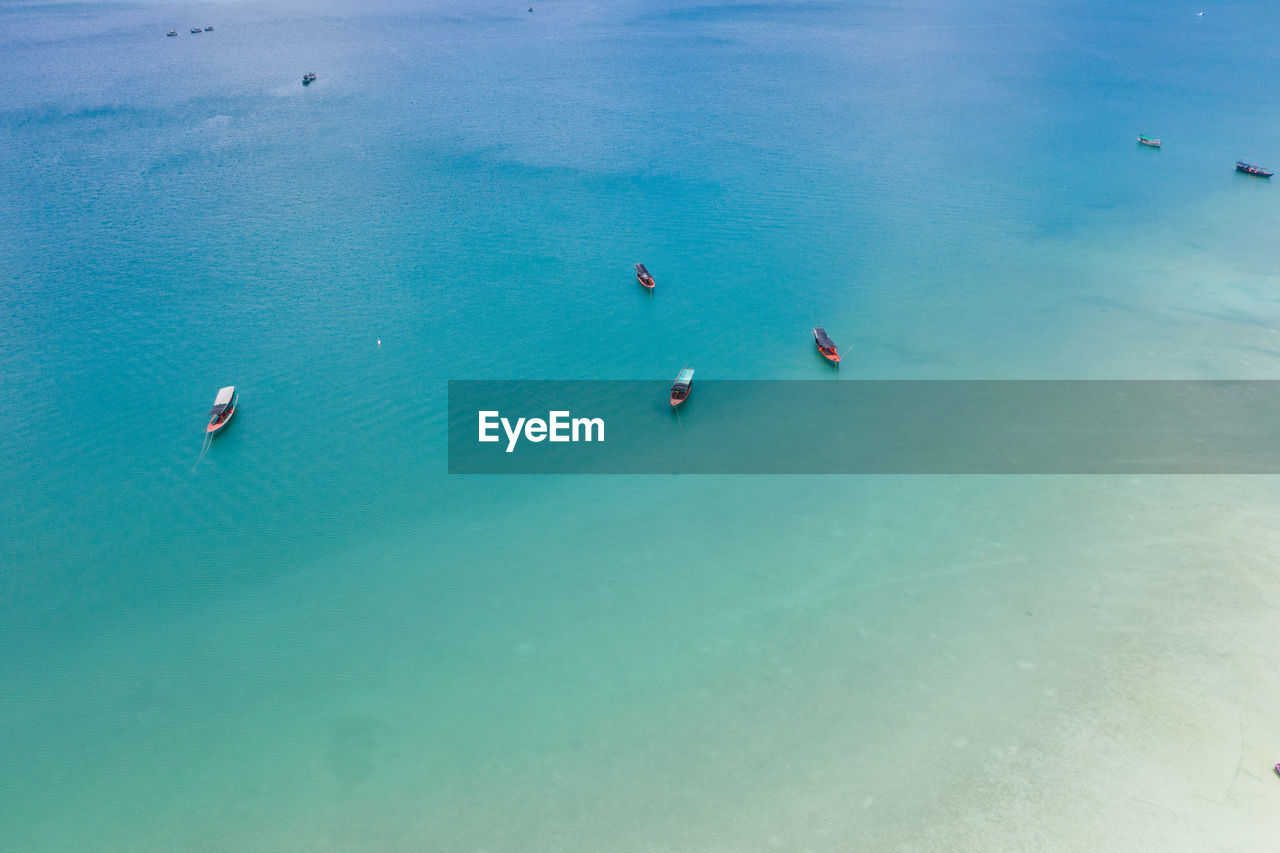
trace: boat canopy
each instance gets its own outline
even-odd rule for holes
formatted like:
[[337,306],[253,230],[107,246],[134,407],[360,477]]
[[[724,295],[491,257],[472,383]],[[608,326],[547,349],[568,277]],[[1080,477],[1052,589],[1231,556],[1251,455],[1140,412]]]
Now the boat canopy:
[[235,386],[228,386],[220,389],[214,403],[215,406],[224,406],[230,404],[234,398],[235,390]]
[[836,346],[830,339],[825,331],[822,327],[818,327],[813,330],[818,346],[828,349],[835,350]]
[[643,276],[647,276],[648,272],[644,264],[637,263],[635,266],[637,273]]
[[694,369],[690,368],[684,368],[679,373],[674,384],[675,386],[690,385],[694,374]]

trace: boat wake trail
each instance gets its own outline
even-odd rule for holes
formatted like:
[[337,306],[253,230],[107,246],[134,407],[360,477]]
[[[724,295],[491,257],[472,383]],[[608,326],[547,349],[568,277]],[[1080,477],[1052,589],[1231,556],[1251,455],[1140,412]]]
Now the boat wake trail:
[[213,434],[208,432],[205,437],[198,456],[192,467],[192,472],[195,471],[200,461],[203,459],[211,445]]

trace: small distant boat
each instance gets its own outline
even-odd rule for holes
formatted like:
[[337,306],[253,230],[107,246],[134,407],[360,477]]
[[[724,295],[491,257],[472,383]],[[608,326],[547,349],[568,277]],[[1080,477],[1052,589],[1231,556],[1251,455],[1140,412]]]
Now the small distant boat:
[[172,37],[176,37],[178,34],[176,30],[171,30],[166,33],[167,36]]
[[1256,176],[1266,178],[1272,177],[1273,172],[1267,170],[1238,160],[1235,167],[1237,171]]
[[820,353],[830,362],[838,365],[841,359],[836,346],[830,339],[825,331],[822,327],[815,327],[813,331],[817,347]]
[[214,30],[213,26],[206,26],[204,29],[205,32],[210,32]]
[[230,420],[234,414],[238,397],[235,392],[235,386],[228,386],[220,389],[215,399],[214,405],[210,412],[210,419],[206,429],[206,434],[214,434],[221,430]]
[[1162,145],[1161,140],[1158,138],[1149,137],[1141,134],[1138,138],[1138,142],[1142,145],[1155,148],[1160,148]]
[[638,281],[645,287],[649,289],[653,289],[655,285],[655,281],[651,275],[647,270],[644,264],[635,264],[636,276]]
[[308,85],[312,82],[316,80],[316,76],[313,72],[308,72],[303,75],[302,82],[304,86]]
[[202,29],[199,27],[195,27],[190,30],[190,33],[194,34],[198,34],[202,32]]
[[1277,763],[1274,768],[1277,774],[1280,775],[1280,763]]
[[689,394],[691,390],[691,385],[694,373],[694,369],[690,368],[684,368],[679,373],[670,389],[670,404],[673,409],[677,408],[688,399]]

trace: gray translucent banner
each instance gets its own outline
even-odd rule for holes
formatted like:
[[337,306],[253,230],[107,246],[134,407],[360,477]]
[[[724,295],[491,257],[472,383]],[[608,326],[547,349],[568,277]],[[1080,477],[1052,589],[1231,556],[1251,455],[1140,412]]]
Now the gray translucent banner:
[[[449,386],[449,472],[460,474],[1280,474],[1280,381],[724,381],[695,379],[689,400],[675,413],[668,404],[670,381],[450,381]],[[482,411],[486,414],[488,441],[480,441]]]

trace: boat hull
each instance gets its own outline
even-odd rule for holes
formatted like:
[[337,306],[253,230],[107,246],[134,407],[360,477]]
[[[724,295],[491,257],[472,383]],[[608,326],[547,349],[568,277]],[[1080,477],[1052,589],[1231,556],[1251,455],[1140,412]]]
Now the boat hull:
[[838,365],[841,359],[836,346],[827,335],[824,328],[820,326],[813,329],[813,333],[815,345],[820,355],[830,363],[834,365]]
[[636,280],[647,289],[651,290],[654,288],[655,282],[652,276],[643,264],[635,264]]
[[1241,173],[1262,178],[1272,178],[1273,172],[1244,163],[1236,163],[1236,170]]
[[206,430],[207,435],[214,435],[218,433],[228,425],[235,413],[235,408],[234,406],[226,412],[225,416],[211,422],[207,425]]
[[670,405],[673,410],[679,408],[688,398],[687,394],[681,397],[671,395],[670,400]]

